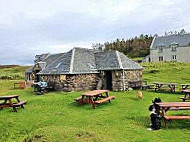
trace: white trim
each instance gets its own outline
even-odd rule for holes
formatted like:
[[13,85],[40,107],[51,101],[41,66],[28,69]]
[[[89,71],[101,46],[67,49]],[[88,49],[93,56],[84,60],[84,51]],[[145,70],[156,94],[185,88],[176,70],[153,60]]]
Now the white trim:
[[152,49],[153,44],[156,38],[157,37],[154,37],[152,42],[150,46],[150,49]]
[[120,56],[118,51],[116,51],[117,58],[119,63],[120,68],[123,69],[123,67]]
[[126,88],[125,84],[126,86],[125,81],[125,74],[124,69],[122,74],[123,76],[123,91],[127,90],[126,89]]
[[125,84],[125,75],[123,67],[120,56],[118,51],[116,51],[117,58],[121,69],[123,69],[122,75],[123,77],[123,91],[127,90],[126,89]]
[[74,60],[75,48],[73,48],[71,58],[70,71],[69,73],[71,74],[73,72],[73,68]]

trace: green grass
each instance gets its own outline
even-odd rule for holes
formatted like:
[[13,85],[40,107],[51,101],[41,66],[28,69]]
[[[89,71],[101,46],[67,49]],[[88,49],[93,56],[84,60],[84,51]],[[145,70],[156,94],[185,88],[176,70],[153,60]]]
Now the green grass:
[[[172,94],[168,92],[160,92],[156,93],[152,91],[143,91],[143,100],[137,100],[137,90],[122,92],[110,92],[110,96],[115,94],[116,98],[111,104],[107,103],[100,105],[97,109],[93,110],[91,105],[77,106],[73,99],[80,96],[81,92],[74,92],[70,93],[60,92],[53,92],[42,95],[37,95],[32,92],[32,87],[25,90],[13,90],[11,86],[13,86],[13,81],[8,81],[4,80],[0,82],[0,95],[8,95],[19,94],[22,101],[23,100],[28,100],[28,103],[24,109],[18,109],[18,113],[14,113],[10,107],[0,111],[0,142],[7,142],[60,142],[64,141],[69,142],[76,142],[74,141],[84,142],[88,141],[93,142],[105,142],[109,141],[111,142],[140,141],[144,142],[161,141],[189,141],[190,129],[190,121],[186,120],[178,120],[174,121],[170,124],[168,129],[165,129],[162,122],[162,129],[158,131],[147,131],[150,121],[148,107],[153,99],[156,97],[160,97],[164,101],[180,101],[176,98],[182,95],[180,93]],[[180,63],[147,63],[142,66],[147,66],[142,77],[150,82],[158,81],[184,83],[189,83],[190,78],[188,75],[188,71],[190,68],[190,64]],[[169,112],[172,114],[179,114],[184,113],[190,115],[189,111],[179,111],[177,112]],[[179,68],[176,72],[172,71],[177,68]],[[173,75],[169,74],[173,73]]]

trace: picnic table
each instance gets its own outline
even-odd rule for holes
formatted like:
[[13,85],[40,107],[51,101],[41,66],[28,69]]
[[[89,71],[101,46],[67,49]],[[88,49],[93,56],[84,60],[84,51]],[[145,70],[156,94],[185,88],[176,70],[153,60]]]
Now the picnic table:
[[165,123],[165,127],[168,127],[167,122],[167,120],[173,120],[177,119],[175,120],[186,119],[190,119],[190,116],[183,115],[177,116],[167,116],[166,113],[167,111],[172,110],[189,110],[190,108],[190,102],[163,102],[159,103],[155,103],[159,106],[158,108],[160,109],[156,111],[159,112],[161,111],[162,112],[161,115],[164,119]]
[[[17,112],[16,106],[17,107],[19,107],[24,108],[24,104],[28,103],[26,102],[28,101],[20,101],[19,96],[20,95],[9,95],[7,96],[0,96],[0,101],[3,101],[3,103],[0,103],[0,109],[3,109],[7,107],[12,107],[15,112]],[[14,104],[12,100],[14,99],[18,102],[15,103]]]
[[186,100],[190,100],[190,90],[182,90],[182,92],[184,95],[184,97],[179,97],[179,99],[182,99],[184,103]]
[[156,85],[155,90],[155,92],[160,89],[165,85],[165,86],[169,87],[169,88],[171,92],[171,93],[175,93],[175,90],[177,83],[168,83],[158,82],[154,82],[152,83]]
[[181,91],[186,90],[190,85],[190,84],[181,84]]
[[90,103],[91,103],[93,108],[95,109],[95,107],[96,109],[95,104],[100,104],[107,101],[110,103],[112,99],[116,98],[113,96],[109,96],[109,91],[107,90],[93,90],[95,91],[85,92],[87,93],[82,93],[81,97],[75,99],[75,101],[76,101],[81,104]]

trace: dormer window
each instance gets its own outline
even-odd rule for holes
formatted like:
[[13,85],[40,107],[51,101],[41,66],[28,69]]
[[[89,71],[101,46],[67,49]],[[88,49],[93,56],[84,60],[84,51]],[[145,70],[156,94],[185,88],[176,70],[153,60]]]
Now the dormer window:
[[176,51],[176,47],[172,47],[172,51]]
[[171,51],[177,51],[178,43],[174,43],[176,42],[173,43],[170,45],[171,49]]

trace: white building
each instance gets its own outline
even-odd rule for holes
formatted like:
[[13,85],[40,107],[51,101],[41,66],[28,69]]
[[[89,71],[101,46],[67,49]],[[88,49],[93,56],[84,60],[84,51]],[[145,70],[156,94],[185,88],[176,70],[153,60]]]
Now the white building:
[[190,62],[190,33],[184,33],[182,34],[178,34],[165,36],[155,37],[154,38],[150,47],[150,56],[148,56],[146,57],[150,59],[147,59],[145,57],[144,61],[154,61],[152,62],[161,61],[169,61],[186,62]]

